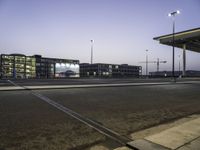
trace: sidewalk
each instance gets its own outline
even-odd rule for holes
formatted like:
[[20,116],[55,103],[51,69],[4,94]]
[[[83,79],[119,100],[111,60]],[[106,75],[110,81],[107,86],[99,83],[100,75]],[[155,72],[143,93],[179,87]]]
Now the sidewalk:
[[[168,125],[164,125],[166,129],[160,129],[160,127],[153,127],[152,129],[146,129],[146,131],[141,131],[144,135],[146,134],[148,135],[140,139],[137,139],[129,143],[128,144],[140,150],[200,150],[200,115],[194,115],[195,117],[188,118],[187,117],[185,121],[179,121],[178,125],[177,122],[176,124],[170,123]],[[130,149],[124,147],[122,148],[118,148],[115,150],[128,150]],[[154,133],[156,129],[156,128],[163,131],[158,131],[158,132],[151,135],[152,130]],[[141,133],[137,133],[137,135],[141,134]]]
[[21,90],[28,89],[32,90],[49,89],[59,89],[76,88],[85,88],[102,87],[113,87],[130,86],[136,86],[153,85],[163,85],[174,84],[171,82],[154,82],[150,83],[114,83],[110,84],[112,83],[107,84],[109,83],[103,84],[91,84],[69,85],[47,85],[31,86],[22,86],[24,87],[18,86],[0,86],[0,91],[4,91]]

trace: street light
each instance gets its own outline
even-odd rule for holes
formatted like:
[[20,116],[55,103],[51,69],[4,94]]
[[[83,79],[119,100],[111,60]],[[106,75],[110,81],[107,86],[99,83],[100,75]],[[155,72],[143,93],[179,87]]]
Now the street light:
[[91,64],[93,64],[93,44],[94,40],[91,40]]
[[173,16],[177,14],[180,14],[180,11],[178,10],[173,12],[172,12],[168,14],[169,17]]
[[175,16],[178,14],[180,14],[180,11],[178,10],[173,12],[172,12],[168,14],[169,17],[173,17],[173,48],[172,61],[172,76],[175,77],[174,72],[174,60],[175,62],[174,53],[175,53],[174,48],[175,40],[174,42],[175,38],[174,40],[175,36],[174,38],[175,34],[174,36],[175,32]]

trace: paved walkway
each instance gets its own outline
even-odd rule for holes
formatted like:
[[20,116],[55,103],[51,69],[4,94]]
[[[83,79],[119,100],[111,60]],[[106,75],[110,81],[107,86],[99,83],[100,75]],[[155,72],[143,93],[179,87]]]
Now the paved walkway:
[[169,129],[162,132],[145,138],[147,140],[152,142],[166,147],[174,150],[188,143],[189,143],[194,140],[200,136],[200,118],[198,118],[193,120],[192,120],[183,124]]
[[[152,82],[132,83],[108,83],[92,84],[88,84],[72,85],[41,85],[35,86],[37,85],[27,86],[20,87],[12,86],[0,86],[0,91],[5,91],[20,90],[24,90],[24,88],[26,88],[32,90],[49,89],[59,89],[76,88],[83,88],[100,87],[111,87],[128,86],[137,86],[154,85],[163,85],[174,84],[174,82],[168,82],[164,81],[166,82]],[[176,84],[200,84],[200,81],[178,81],[180,82],[176,82]]]
[[79,85],[48,85],[32,86],[25,86],[21,87],[11,86],[0,86],[0,91],[4,91],[17,90],[23,90],[25,88],[32,90],[47,89],[57,89],[78,88],[83,88],[100,87],[111,87],[128,86],[134,86],[151,85],[161,85],[174,84],[171,82],[155,82],[153,83],[123,83],[107,84],[95,84]]
[[170,128],[160,132],[146,137],[142,139],[136,140],[129,143],[131,145],[139,149],[140,150],[200,150],[200,114],[199,117],[176,126]]

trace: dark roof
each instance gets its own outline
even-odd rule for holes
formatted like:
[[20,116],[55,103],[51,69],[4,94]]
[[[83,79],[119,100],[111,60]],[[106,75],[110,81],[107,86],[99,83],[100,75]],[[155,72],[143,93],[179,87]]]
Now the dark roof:
[[[199,30],[200,30],[200,28],[195,28],[193,29],[187,30],[179,32],[176,32],[175,35],[181,34],[184,33],[195,32]],[[162,38],[165,38],[169,36],[173,36],[173,34],[166,34],[168,35],[164,35],[152,38],[155,40],[158,40]]]
[[[178,32],[174,34],[174,46],[179,48],[183,48],[183,45],[186,44],[186,49],[189,50],[193,51],[200,52],[200,28],[194,28],[196,29],[192,29],[184,31]],[[164,35],[157,37],[156,37],[152,39],[157,40],[162,44],[163,44],[171,46],[173,45],[173,34],[166,34],[168,35]]]
[[58,61],[67,61],[78,62],[79,64],[79,60],[70,59],[56,58],[42,57],[40,58],[49,60]]
[[14,53],[9,55],[13,56],[26,56],[24,54]]

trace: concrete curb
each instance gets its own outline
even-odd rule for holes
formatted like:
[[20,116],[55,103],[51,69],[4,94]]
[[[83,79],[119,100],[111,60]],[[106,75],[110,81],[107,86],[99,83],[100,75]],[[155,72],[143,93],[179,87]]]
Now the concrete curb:
[[39,90],[56,89],[63,89],[80,88],[88,88],[105,87],[115,87],[132,86],[149,86],[158,85],[162,85],[175,84],[172,82],[162,82],[160,83],[128,83],[112,84],[96,84],[80,85],[53,85],[45,86],[47,85],[41,86],[26,86],[20,87],[12,86],[0,87],[0,91],[9,91],[26,90]]

